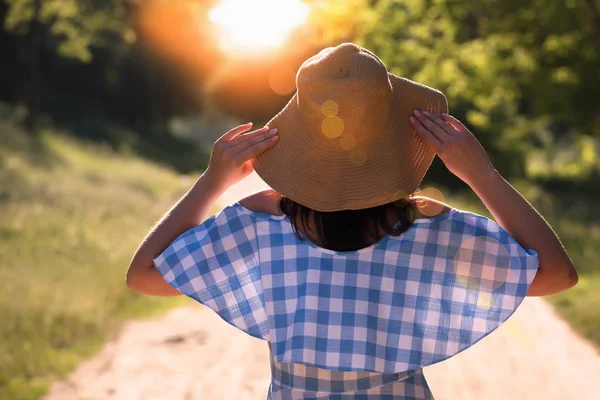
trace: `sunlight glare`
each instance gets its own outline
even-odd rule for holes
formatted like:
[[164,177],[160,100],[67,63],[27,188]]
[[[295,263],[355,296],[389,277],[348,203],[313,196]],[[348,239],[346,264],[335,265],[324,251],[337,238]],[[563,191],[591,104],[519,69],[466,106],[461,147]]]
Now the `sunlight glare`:
[[219,41],[224,49],[233,53],[270,49],[275,48],[283,44],[289,34],[297,27],[305,22],[309,13],[309,6],[299,0],[222,0],[220,4],[209,12],[209,17],[217,26],[219,30]]

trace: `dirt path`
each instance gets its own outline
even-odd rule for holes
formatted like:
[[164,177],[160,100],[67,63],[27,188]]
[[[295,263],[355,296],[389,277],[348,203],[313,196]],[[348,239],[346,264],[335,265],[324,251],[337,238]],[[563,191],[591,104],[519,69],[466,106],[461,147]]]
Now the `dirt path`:
[[[266,343],[250,337],[229,326],[211,311],[190,301],[190,307],[178,308],[159,318],[128,322],[117,339],[106,344],[99,354],[83,364],[64,381],[55,383],[45,400],[121,400],[264,399],[269,380],[269,366]],[[587,342],[575,334],[567,324],[558,317],[550,306],[541,298],[526,298],[522,305],[506,323],[475,346],[444,362],[425,368],[425,374],[437,400],[508,400],[592,400],[600,397],[600,354]],[[266,186],[255,173],[222,195],[221,204],[227,204]]]

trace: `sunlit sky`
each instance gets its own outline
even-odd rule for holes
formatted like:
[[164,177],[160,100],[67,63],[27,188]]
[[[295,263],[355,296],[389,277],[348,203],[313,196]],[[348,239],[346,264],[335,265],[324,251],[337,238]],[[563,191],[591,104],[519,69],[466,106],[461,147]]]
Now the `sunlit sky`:
[[308,5],[299,0],[222,0],[209,12],[209,17],[218,30],[218,39],[222,48],[228,52],[239,53],[272,49],[281,46],[286,40],[291,32],[305,22],[309,14],[310,9]]

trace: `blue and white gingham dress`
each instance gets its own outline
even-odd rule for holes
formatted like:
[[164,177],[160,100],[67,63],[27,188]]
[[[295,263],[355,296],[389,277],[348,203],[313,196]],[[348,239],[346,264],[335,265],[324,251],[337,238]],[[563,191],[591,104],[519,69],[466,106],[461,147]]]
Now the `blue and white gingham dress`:
[[309,241],[298,239],[288,218],[249,210],[236,202],[179,236],[153,263],[168,283],[186,295],[211,308],[225,321],[252,336],[269,342],[272,379],[267,399],[433,399],[421,368],[453,356],[478,342],[510,317],[523,300],[538,269],[538,253],[522,247],[503,229],[486,217],[454,208],[441,216],[419,219],[401,236],[387,235],[371,246],[354,251],[339,252],[321,248]]

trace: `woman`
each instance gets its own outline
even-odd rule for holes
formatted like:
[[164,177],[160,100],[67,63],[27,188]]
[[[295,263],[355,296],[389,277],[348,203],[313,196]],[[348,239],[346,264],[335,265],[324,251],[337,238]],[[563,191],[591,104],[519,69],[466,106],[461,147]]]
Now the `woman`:
[[[448,358],[475,344],[507,320],[526,296],[550,295],[575,286],[578,275],[557,236],[531,205],[497,172],[474,135],[458,120],[447,114],[446,97],[438,91],[389,73],[382,62],[370,51],[349,43],[324,50],[304,62],[297,75],[297,93],[277,116],[261,129],[250,132],[251,124],[241,125],[216,140],[207,170],[146,237],[132,260],[127,276],[128,287],[143,294],[166,296],[184,294],[211,308],[230,324],[255,337],[269,342],[272,378],[268,399],[433,399],[421,368]],[[414,194],[436,153],[449,170],[472,188],[498,222]],[[208,212],[222,192],[255,170],[273,189],[252,194],[207,219]]]

